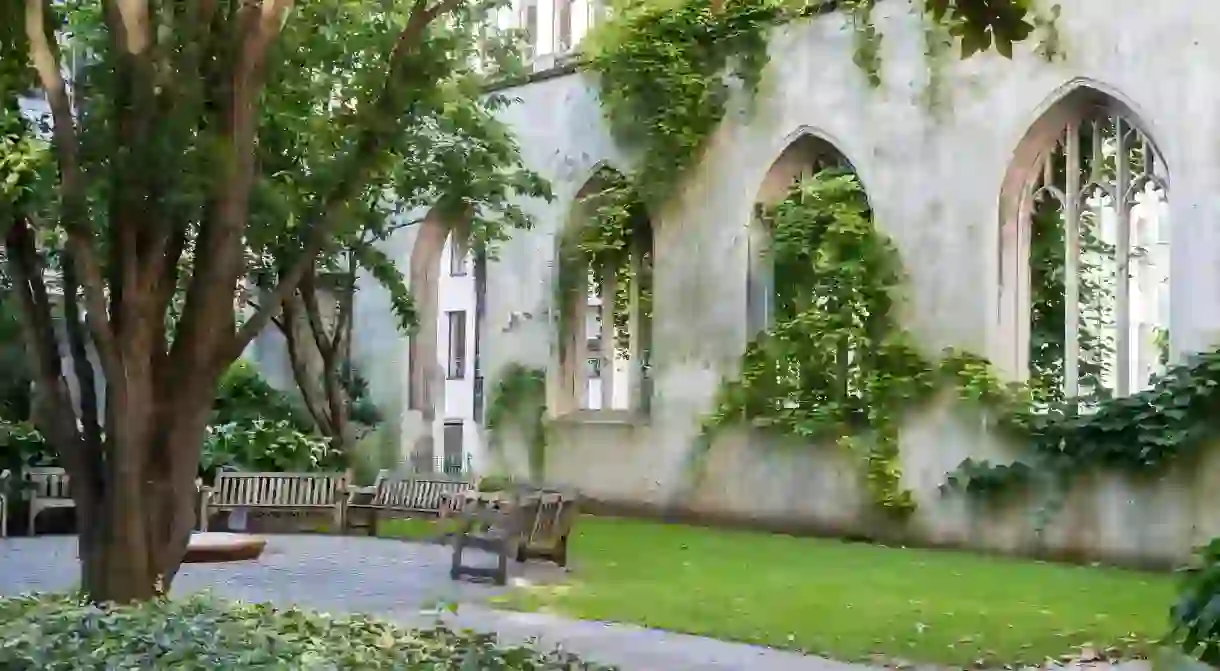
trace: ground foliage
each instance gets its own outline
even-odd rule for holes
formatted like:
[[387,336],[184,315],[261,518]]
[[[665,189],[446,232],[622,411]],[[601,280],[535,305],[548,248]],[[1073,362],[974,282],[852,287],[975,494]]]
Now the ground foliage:
[[1184,579],[1179,597],[1171,611],[1172,630],[1169,638],[1184,653],[1213,667],[1220,666],[1220,537],[1199,550],[1196,564],[1184,571]]
[[363,616],[337,617],[296,609],[280,609],[267,605],[234,605],[199,596],[183,600],[157,599],[131,606],[94,605],[70,596],[31,595],[0,600],[0,667],[13,670],[74,671],[88,669],[171,668],[186,671],[227,671],[233,669],[426,669],[438,670],[497,669],[505,671],[611,671],[611,667],[597,665],[560,651],[544,652],[523,646],[498,645],[493,635],[453,631],[445,628],[411,629]]

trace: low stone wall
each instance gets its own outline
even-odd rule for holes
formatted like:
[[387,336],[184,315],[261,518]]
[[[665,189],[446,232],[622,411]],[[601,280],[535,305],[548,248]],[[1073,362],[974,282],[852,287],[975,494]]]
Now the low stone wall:
[[1076,479],[1061,507],[1053,508],[1046,523],[1047,496],[1034,491],[1015,491],[991,502],[940,489],[948,474],[967,456],[999,462],[1012,460],[1012,451],[984,429],[978,417],[947,406],[909,418],[901,438],[904,483],[917,500],[918,510],[904,523],[893,523],[872,503],[861,479],[861,468],[853,456],[834,446],[795,444],[745,430],[719,438],[700,466],[691,463],[691,437],[677,442],[674,428],[641,422],[555,422],[546,463],[546,480],[581,489],[594,512],[655,517],[707,524],[752,527],[784,532],[920,546],[965,548],[1007,554],[1153,568],[1176,566],[1188,560],[1194,547],[1220,534],[1220,449],[1212,449],[1163,473],[1138,477],[1114,473],[1085,473]]

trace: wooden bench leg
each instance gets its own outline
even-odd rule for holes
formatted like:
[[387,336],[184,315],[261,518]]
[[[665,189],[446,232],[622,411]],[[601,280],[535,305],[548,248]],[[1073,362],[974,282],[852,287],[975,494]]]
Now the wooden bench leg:
[[451,580],[458,580],[461,575],[462,562],[461,562],[466,543],[469,526],[465,525],[454,533],[452,561],[450,575]]
[[497,555],[498,564],[494,578],[496,584],[501,586],[506,585],[507,581],[508,565],[508,559],[510,552],[510,547],[511,543],[509,537],[505,537],[501,542]]

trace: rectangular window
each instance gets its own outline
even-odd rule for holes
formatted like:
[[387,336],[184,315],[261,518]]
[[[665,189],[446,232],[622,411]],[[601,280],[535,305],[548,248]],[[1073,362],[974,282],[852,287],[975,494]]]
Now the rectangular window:
[[556,53],[563,54],[569,51],[572,47],[571,40],[571,35],[572,21],[571,10],[572,0],[556,0],[556,5],[555,14],[556,24],[554,33],[556,37]]
[[463,276],[467,274],[467,254],[464,246],[456,240],[451,240],[450,247],[450,276]]
[[448,319],[448,344],[449,350],[447,379],[464,379],[466,370],[466,311],[451,311],[447,313]]
[[527,0],[527,4],[521,9],[521,29],[525,32],[526,50],[526,59],[528,60],[533,58],[535,54],[535,46],[537,38],[538,11],[537,10],[536,0]]
[[464,455],[463,442],[463,430],[464,424],[463,420],[446,420],[443,429],[443,454],[442,471],[449,474],[457,474],[462,472]]

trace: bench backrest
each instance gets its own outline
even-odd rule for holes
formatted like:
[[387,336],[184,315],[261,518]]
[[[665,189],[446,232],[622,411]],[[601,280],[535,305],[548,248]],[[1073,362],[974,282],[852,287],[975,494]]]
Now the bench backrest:
[[33,497],[41,499],[68,499],[72,498],[71,494],[69,477],[64,469],[59,467],[31,467],[24,470],[24,476]]
[[[569,492],[541,491],[534,500],[525,505],[532,510],[527,512],[526,523],[531,525],[528,531],[527,543],[531,544],[553,545],[561,538],[570,534],[573,523],[578,511],[578,496]],[[532,521],[529,517],[532,512]]]
[[446,495],[457,494],[473,487],[472,483],[465,479],[448,477],[432,474],[427,476],[391,477],[380,479],[372,501],[373,506],[415,511],[439,512]]
[[213,489],[211,504],[221,506],[275,506],[294,507],[335,505],[345,496],[350,476],[345,472],[307,473],[266,473],[222,472],[217,475]]

